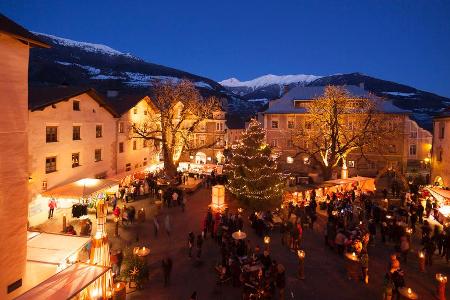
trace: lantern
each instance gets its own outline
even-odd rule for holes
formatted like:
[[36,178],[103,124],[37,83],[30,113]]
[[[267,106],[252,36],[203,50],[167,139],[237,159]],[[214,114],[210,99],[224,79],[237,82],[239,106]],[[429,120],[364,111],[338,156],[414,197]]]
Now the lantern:
[[264,242],[265,244],[269,244],[270,242],[270,237],[269,236],[265,236],[264,238]]
[[217,185],[212,187],[212,203],[211,205],[214,210],[220,210],[224,209],[225,205],[225,187],[222,185]]

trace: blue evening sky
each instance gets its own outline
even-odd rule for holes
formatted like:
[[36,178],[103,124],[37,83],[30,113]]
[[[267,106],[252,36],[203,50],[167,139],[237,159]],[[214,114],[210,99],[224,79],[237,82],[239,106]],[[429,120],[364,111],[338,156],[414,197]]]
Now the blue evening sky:
[[450,1],[427,0],[327,1],[306,1],[294,0],[262,1],[230,0],[224,1],[204,0],[166,0],[154,1],[148,0],[96,1],[2,0],[0,4],[0,11],[32,31],[47,33],[76,40],[105,44],[120,51],[129,52],[148,61],[173,67],[211,78],[218,81],[231,77],[246,80],[266,74],[305,74],[324,75],[358,71],[373,76],[406,84],[450,97]]

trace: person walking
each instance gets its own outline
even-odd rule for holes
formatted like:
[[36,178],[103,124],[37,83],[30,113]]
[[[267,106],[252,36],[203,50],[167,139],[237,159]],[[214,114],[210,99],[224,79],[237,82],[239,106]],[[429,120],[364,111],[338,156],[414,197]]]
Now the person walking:
[[171,229],[170,216],[167,214],[165,218],[165,229],[168,236],[170,236],[171,232]]
[[190,259],[192,256],[192,250],[194,246],[195,240],[195,234],[192,232],[191,231],[188,235],[188,246],[189,251],[188,254]]
[[170,277],[172,269],[172,265],[173,265],[172,261],[170,257],[168,257],[162,260],[162,264],[164,276],[164,286],[168,286],[170,283]]
[[200,259],[202,250],[203,240],[202,236],[203,235],[199,234],[197,236],[197,259]]
[[48,219],[54,218],[53,217],[54,210],[57,206],[57,205],[55,200],[53,197],[49,200],[48,204],[49,210]]
[[158,236],[159,228],[160,227],[158,217],[156,214],[153,219],[154,234],[155,238]]

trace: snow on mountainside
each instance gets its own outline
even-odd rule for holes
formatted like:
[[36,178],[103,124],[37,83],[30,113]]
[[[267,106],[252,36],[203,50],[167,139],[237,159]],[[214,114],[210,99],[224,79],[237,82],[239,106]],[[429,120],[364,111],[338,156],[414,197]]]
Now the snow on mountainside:
[[322,76],[308,75],[301,74],[297,75],[284,75],[280,76],[271,74],[269,74],[254,79],[242,82],[235,78],[227,79],[219,82],[222,86],[227,87],[247,87],[255,89],[267,86],[276,84],[283,85],[300,82],[307,83],[311,82],[321,77]]
[[55,43],[59,45],[80,48],[85,50],[83,51],[113,55],[121,55],[130,57],[134,57],[132,55],[127,53],[123,53],[105,45],[92,43],[75,41],[70,39],[58,37],[53,35],[42,33],[34,32],[32,33],[41,37],[46,37],[50,39]]
[[121,52],[105,45],[78,41],[41,33],[34,33],[41,39],[50,45],[51,49],[32,48],[30,54],[30,74],[29,79],[31,84],[60,85],[67,85],[87,87],[92,87],[101,92],[111,89],[121,90],[125,93],[140,93],[148,89],[157,81],[168,80],[176,82],[182,79],[190,79],[204,95],[215,95],[219,97],[225,97],[227,93],[221,85],[210,79],[172,68],[148,62],[130,54]]

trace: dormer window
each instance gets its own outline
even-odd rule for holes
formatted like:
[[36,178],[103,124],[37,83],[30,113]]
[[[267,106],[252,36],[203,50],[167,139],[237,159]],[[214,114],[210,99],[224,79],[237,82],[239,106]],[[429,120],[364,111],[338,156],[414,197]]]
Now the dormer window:
[[74,100],[73,103],[73,110],[76,111],[80,111],[80,101],[76,100]]

